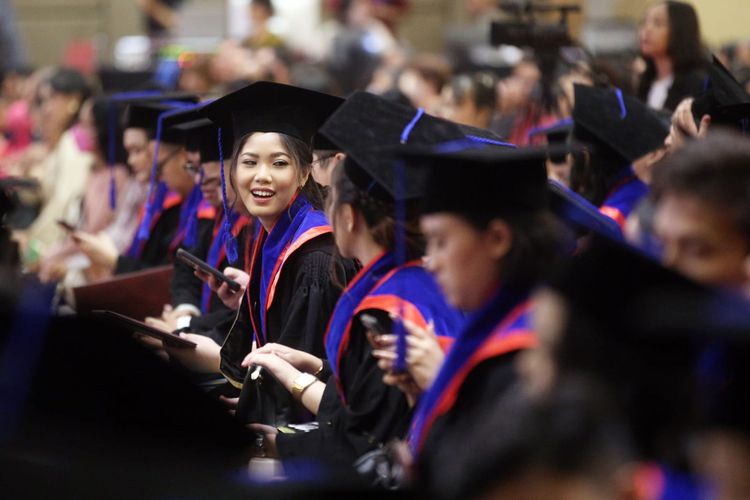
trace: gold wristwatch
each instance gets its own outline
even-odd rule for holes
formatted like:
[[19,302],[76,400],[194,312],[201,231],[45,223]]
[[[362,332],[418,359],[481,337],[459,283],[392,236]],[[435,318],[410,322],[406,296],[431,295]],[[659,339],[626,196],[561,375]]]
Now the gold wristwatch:
[[294,380],[292,388],[292,394],[295,399],[300,400],[305,390],[317,380],[315,376],[309,373],[302,373]]

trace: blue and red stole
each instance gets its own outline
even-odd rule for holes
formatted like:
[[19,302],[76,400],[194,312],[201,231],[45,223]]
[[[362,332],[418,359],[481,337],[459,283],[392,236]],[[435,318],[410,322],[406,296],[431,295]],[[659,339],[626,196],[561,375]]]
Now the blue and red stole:
[[462,315],[446,303],[434,279],[423,267],[421,261],[413,261],[397,267],[394,253],[387,252],[374,259],[356,275],[344,291],[336,305],[328,325],[325,337],[326,354],[333,372],[342,401],[346,403],[346,396],[341,381],[340,369],[341,361],[347,351],[354,317],[363,310],[376,309],[400,316],[413,322],[424,329],[431,319],[439,336],[451,338],[458,333],[462,323]]
[[[216,216],[216,208],[205,200],[202,197],[199,186],[195,186],[191,192],[188,202],[182,205],[177,229],[169,247],[170,256],[174,254],[179,246],[183,244],[183,242],[187,242],[186,238],[191,220],[196,223],[199,220],[214,219]],[[198,242],[192,242],[192,244],[186,246],[193,246]]]
[[280,278],[284,263],[303,245],[315,238],[333,232],[323,211],[314,209],[304,194],[298,192],[292,200],[288,208],[284,210],[269,232],[260,224],[255,234],[254,248],[249,263],[249,274],[251,278],[248,293],[251,287],[257,289],[260,305],[259,325],[251,312],[250,316],[257,345],[262,346],[267,342],[266,315],[273,303],[276,287]]
[[[151,219],[149,227],[150,227],[149,234],[151,233],[161,217],[164,211],[181,204],[184,201],[180,195],[172,191],[165,191],[161,196],[158,192],[159,189],[167,190],[166,185],[160,182],[157,192],[154,196],[163,199],[160,209],[156,210]],[[132,258],[140,258],[144,249],[145,245],[148,240],[139,238],[139,228],[137,229],[126,255]],[[140,228],[142,222],[146,214],[146,204],[139,210],[139,221],[137,227]]]
[[499,292],[478,311],[470,315],[466,322],[465,327],[449,352],[433,384],[420,399],[411,425],[409,443],[414,456],[418,455],[436,419],[450,411],[456,401],[462,385],[473,369],[486,360],[537,345],[537,337],[531,329],[530,304],[527,293],[512,292],[501,288]]
[[605,200],[599,210],[603,214],[613,219],[617,222],[621,229],[623,229],[627,218],[638,203],[649,191],[648,186],[641,181],[635,174],[632,167],[627,167],[621,172],[612,188],[607,195]]
[[[216,218],[212,232],[212,240],[207,257],[207,263],[213,267],[218,269],[220,264],[226,257],[226,248],[220,236],[221,232],[220,230],[224,221],[225,216],[220,206],[220,211]],[[201,310],[204,315],[210,311],[211,296],[213,292],[206,282],[202,285],[201,304]],[[252,219],[244,215],[239,215],[232,226],[232,233],[236,238],[243,228],[252,223]]]

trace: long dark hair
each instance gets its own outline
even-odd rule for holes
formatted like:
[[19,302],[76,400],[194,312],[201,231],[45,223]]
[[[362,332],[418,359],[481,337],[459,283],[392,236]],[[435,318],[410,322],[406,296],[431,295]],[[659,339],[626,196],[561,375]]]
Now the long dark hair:
[[500,219],[509,225],[512,235],[512,244],[501,265],[499,277],[503,287],[510,289],[528,289],[541,282],[545,282],[557,272],[565,254],[566,235],[561,224],[549,210],[541,209],[535,211],[510,213],[503,215],[477,214],[473,215],[459,214],[480,232],[486,230],[492,220]]
[[54,93],[78,97],[78,108],[71,118],[65,129],[67,129],[78,122],[81,106],[92,95],[92,87],[83,75],[76,70],[64,68],[58,68],[45,82]]
[[[423,256],[425,247],[424,239],[419,228],[418,216],[419,216],[418,204],[414,203],[407,204],[406,217],[404,221],[397,221],[395,217],[395,202],[382,200],[359,188],[355,185],[346,173],[344,165],[338,164],[332,173],[331,183],[335,192],[335,196],[329,196],[328,201],[331,214],[343,204],[348,204],[361,214],[375,243],[390,251],[395,250],[396,240],[396,231],[401,223],[405,232],[406,249],[407,259],[411,260]],[[332,226],[335,221],[331,220]]]
[[[694,70],[701,68],[705,63],[705,53],[701,40],[699,21],[695,10],[690,4],[673,0],[666,0],[660,3],[666,5],[669,22],[669,35],[667,47],[667,53],[672,62],[675,82],[682,76]],[[638,97],[643,100],[647,99],[650,88],[656,77],[656,69],[653,59],[643,56],[646,63],[646,69],[641,78],[638,88]]]
[[603,203],[614,184],[622,169],[628,166],[629,162],[612,149],[602,144],[591,134],[579,127],[575,127],[574,138],[584,144],[594,144],[596,149],[589,153],[574,155],[574,160],[571,172],[571,189],[585,198],[594,205],[599,206]]
[[[307,180],[301,189],[301,193],[305,195],[311,204],[315,209],[322,210],[324,203],[324,196],[320,186],[313,180],[312,171],[313,151],[311,146],[303,140],[281,133],[279,134],[283,147],[292,159],[300,179],[306,176]],[[256,132],[250,132],[238,140],[234,146],[229,181],[232,187],[236,192],[236,186],[234,180],[235,173],[238,163],[239,156],[248,139]],[[239,196],[235,198],[235,204]]]

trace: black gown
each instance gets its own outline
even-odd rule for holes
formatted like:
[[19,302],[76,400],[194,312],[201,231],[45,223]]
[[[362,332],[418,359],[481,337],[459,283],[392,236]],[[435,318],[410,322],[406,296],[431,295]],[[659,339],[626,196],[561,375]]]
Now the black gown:
[[[328,233],[319,236],[305,243],[295,251],[282,267],[276,290],[276,296],[266,315],[266,330],[269,336],[266,342],[279,343],[321,357],[325,356],[323,343],[325,331],[332,311],[344,286],[356,273],[356,265],[351,261],[337,257],[332,234]],[[251,302],[250,308],[243,302],[239,315],[221,348],[221,372],[234,387],[242,388],[247,371],[240,363],[251,350],[253,339],[253,330],[250,314],[257,325],[260,320],[260,305],[257,288],[252,281],[245,299]],[[310,420],[311,416],[280,384],[275,383],[272,390],[276,405],[276,425],[292,422]],[[341,285],[332,280],[333,272]]]
[[[175,260],[173,276],[170,286],[172,306],[176,307],[182,304],[188,304],[194,306],[199,309],[201,308],[201,296],[203,281],[196,277],[192,268],[180,260]],[[197,242],[196,246],[191,248],[186,246],[184,242],[180,244],[178,248],[182,248],[199,258],[205,260],[213,238],[213,230],[215,223],[214,218],[205,218],[199,217],[198,222],[198,229]]]
[[177,204],[163,210],[151,231],[148,239],[145,243],[139,257],[133,257],[126,255],[120,255],[117,260],[115,274],[119,274],[138,271],[171,263],[172,257],[170,247],[179,223],[181,204]]
[[[374,357],[363,326],[355,319],[352,324],[352,330],[346,356],[342,358],[340,368],[341,380],[349,397],[345,405],[340,398],[334,375],[329,376],[317,416],[319,428],[306,433],[288,434],[278,434],[276,442],[279,453],[285,460],[306,457],[312,457],[336,468],[350,467],[356,459],[374,448],[395,438],[403,438],[408,430],[411,414],[406,398],[398,388],[385,385],[382,381],[383,373]],[[383,310],[368,309],[362,312],[376,317],[381,325],[390,328],[391,320]]]

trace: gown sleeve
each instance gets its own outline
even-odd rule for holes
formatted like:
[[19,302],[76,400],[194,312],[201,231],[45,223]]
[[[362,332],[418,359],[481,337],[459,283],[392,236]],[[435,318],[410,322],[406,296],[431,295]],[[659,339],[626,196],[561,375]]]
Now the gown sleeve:
[[[171,284],[171,297],[172,305],[176,307],[182,305],[190,305],[200,310],[201,304],[201,295],[203,282],[195,276],[192,268],[178,259],[174,260],[174,272]],[[197,257],[205,261],[211,243],[213,224],[213,219],[199,219],[198,224],[198,241],[195,248],[189,248],[183,245],[180,246]]]
[[[373,356],[363,328],[354,321],[346,358],[342,360],[341,375],[347,396],[345,402],[339,397],[334,376],[330,377],[323,395],[318,416],[319,430],[308,434],[318,432],[323,438],[303,434],[283,437],[277,445],[282,458],[289,457],[312,456],[333,464],[352,464],[357,458],[394,438],[403,438],[408,430],[411,412],[405,397],[398,388],[385,385],[382,381],[383,373],[377,365],[377,361]],[[391,324],[386,312],[367,310],[369,314],[376,315],[383,326]]]

